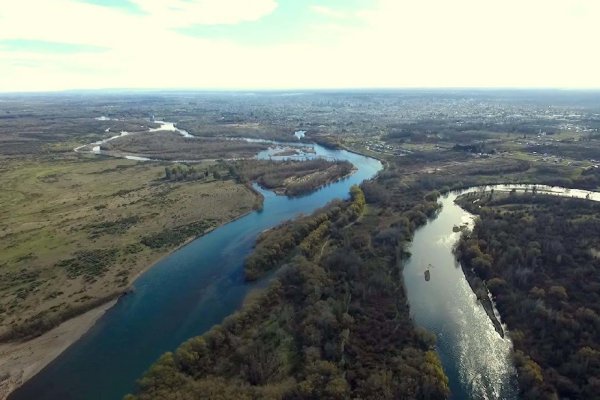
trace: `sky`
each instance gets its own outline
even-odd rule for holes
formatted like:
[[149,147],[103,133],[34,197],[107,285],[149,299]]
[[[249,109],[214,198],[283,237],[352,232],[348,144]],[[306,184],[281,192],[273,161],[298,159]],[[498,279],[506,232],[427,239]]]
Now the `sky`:
[[508,87],[600,88],[600,0],[0,0],[0,92],[124,88],[162,89],[251,89],[358,88]]

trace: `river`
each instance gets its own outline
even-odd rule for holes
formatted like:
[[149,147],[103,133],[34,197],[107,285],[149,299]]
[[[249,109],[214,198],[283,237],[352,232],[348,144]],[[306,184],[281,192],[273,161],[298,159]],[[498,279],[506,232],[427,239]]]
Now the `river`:
[[[539,185],[496,185],[484,187],[476,187],[448,194],[440,199],[442,208],[435,218],[417,231],[409,250],[412,255],[404,268],[403,274],[412,316],[416,324],[425,328],[435,334],[437,339],[437,350],[449,381],[453,399],[498,399],[509,400],[518,398],[516,372],[511,359],[512,347],[510,332],[503,339],[495,330],[483,307],[471,289],[453,253],[453,247],[460,237],[460,232],[453,232],[453,227],[465,224],[472,228],[475,217],[455,204],[455,199],[465,193],[484,190],[509,191],[513,189],[520,191],[531,190],[536,187],[537,192],[600,201],[600,193]],[[428,269],[430,273],[429,281],[424,280],[424,272]]]
[[336,198],[348,198],[350,186],[374,177],[383,165],[377,160],[343,150],[332,150],[316,145],[311,145],[314,151],[310,154],[333,159],[349,160],[357,169],[353,174],[342,180],[328,185],[307,196],[292,198],[281,196],[255,186],[264,196],[263,210],[254,212],[218,228],[165,257],[134,282],[135,291],[123,297],[78,341],[10,396],[10,400],[71,400],[120,399],[126,394],[135,390],[135,382],[162,353],[173,350],[186,339],[203,333],[239,308],[247,292],[260,283],[249,284],[244,281],[243,260],[251,251],[259,233],[301,214],[309,214]]
[[[471,289],[453,253],[453,247],[460,237],[460,232],[453,232],[453,226],[466,224],[472,227],[474,217],[453,202],[460,193],[452,193],[440,199],[442,207],[436,218],[417,231],[409,251],[413,254],[404,268],[404,278],[412,316],[417,325],[424,327],[436,335],[437,341],[437,350],[446,374],[449,378],[451,392],[454,399],[516,399],[515,371],[511,359],[512,345],[507,335],[503,340],[496,331],[482,306]],[[430,280],[425,282],[424,273],[428,268],[430,272]]]
[[[134,282],[135,291],[123,297],[77,342],[11,396],[11,400],[48,399],[116,400],[135,389],[135,382],[162,353],[173,350],[186,339],[203,333],[239,308],[247,292],[261,283],[249,284],[243,280],[243,260],[250,253],[259,233],[303,213],[308,214],[335,198],[346,198],[350,187],[374,176],[383,167],[379,161],[343,150],[332,150],[311,144],[314,152],[302,154],[302,158],[314,155],[351,161],[357,169],[349,178],[328,185],[307,196],[290,199],[256,187],[264,196],[263,210],[251,213],[237,220],[222,226],[165,257]],[[514,399],[517,395],[514,368],[510,359],[511,343],[508,334],[504,339],[499,336],[468,284],[452,253],[452,247],[460,235],[452,231],[453,225],[472,224],[474,217],[453,203],[459,194],[479,189],[473,188],[457,193],[451,193],[440,200],[443,207],[436,217],[417,231],[410,249],[412,255],[403,271],[412,315],[416,323],[436,334],[438,351],[455,399]],[[588,192],[549,188],[538,186],[538,190],[554,190],[558,194],[597,199]],[[431,279],[425,282],[424,272],[429,267]],[[509,190],[515,186],[495,186],[496,190]],[[259,157],[266,158],[273,155],[265,153]]]

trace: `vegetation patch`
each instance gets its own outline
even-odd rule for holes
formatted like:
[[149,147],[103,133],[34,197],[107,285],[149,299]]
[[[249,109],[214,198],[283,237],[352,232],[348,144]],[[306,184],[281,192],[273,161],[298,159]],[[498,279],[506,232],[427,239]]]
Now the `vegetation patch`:
[[26,284],[30,284],[34,282],[38,279],[40,275],[40,271],[30,270],[24,268],[18,271],[10,271],[0,274],[0,290],[4,290],[21,285]]
[[117,258],[118,250],[114,249],[97,249],[93,250],[85,250],[77,252],[73,258],[62,260],[55,265],[65,269],[68,278],[73,279],[83,276],[85,280],[90,281],[102,275],[113,265]]
[[233,163],[232,174],[243,182],[252,181],[257,181],[261,186],[289,196],[297,196],[309,193],[328,183],[336,181],[350,174],[355,169],[349,161],[330,161],[318,158],[304,161],[292,160],[278,161],[256,160],[246,160]]
[[89,234],[91,238],[97,237],[101,235],[109,235],[122,234],[126,232],[129,228],[140,222],[141,218],[138,216],[131,216],[129,217],[121,218],[114,221],[108,221],[87,225],[85,228],[89,230]]
[[344,226],[358,218],[364,210],[365,204],[364,194],[358,186],[353,186],[351,190],[352,201],[348,202],[333,202],[323,209],[309,216],[285,223],[262,234],[258,239],[255,249],[247,258],[245,262],[245,278],[250,281],[258,279],[281,264],[284,260],[292,258],[294,254],[293,250],[298,246],[298,250],[306,255],[314,251],[317,246],[322,243],[322,239],[331,227],[332,221],[336,221],[337,227]]
[[214,226],[214,221],[208,220],[195,222],[170,229],[166,229],[157,233],[145,236],[141,239],[141,243],[150,248],[157,249],[167,247],[173,247],[181,244],[190,238],[196,237],[205,233],[206,230]]
[[[190,339],[173,352],[164,354],[140,380],[138,393],[125,398],[131,400],[194,398],[212,398],[216,394],[223,399],[388,399],[411,398],[445,399],[448,395],[448,382],[433,346],[432,336],[416,329],[412,325],[397,263],[402,253],[396,251],[399,241],[376,240],[381,210],[375,204],[367,205],[360,189],[355,187],[350,201],[334,203],[313,215],[290,223],[280,232],[289,233],[291,259],[276,264],[282,268],[264,291],[250,295],[242,309],[202,336]],[[277,230],[262,239],[271,243],[264,248],[276,249]],[[425,205],[431,202],[421,197],[419,201]]]
[[121,137],[101,145],[102,150],[114,153],[130,153],[140,155],[154,159],[167,160],[205,160],[247,158],[251,158],[259,152],[268,148],[268,144],[252,142],[239,139],[226,140],[222,138],[205,137],[199,138],[187,138],[172,132],[159,131],[138,135],[132,135]]

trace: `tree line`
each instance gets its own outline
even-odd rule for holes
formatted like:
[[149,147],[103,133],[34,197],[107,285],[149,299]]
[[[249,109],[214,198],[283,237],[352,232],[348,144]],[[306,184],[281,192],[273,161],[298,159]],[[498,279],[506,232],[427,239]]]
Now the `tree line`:
[[334,201],[311,215],[287,222],[260,235],[254,250],[245,260],[245,278],[250,281],[258,279],[277,267],[284,261],[293,257],[295,248],[307,255],[314,250],[325,234],[333,228],[344,226],[358,218],[365,209],[365,199],[362,191],[358,186],[354,186],[350,189],[351,197],[350,202]]
[[[434,338],[412,324],[401,277],[402,248],[417,227],[424,222],[420,216],[437,209],[437,195],[421,191],[405,203],[405,210],[386,218],[391,210],[375,202],[369,203],[362,190],[354,186],[350,201],[333,203],[313,216],[300,219],[265,235],[257,247],[274,249],[278,238],[289,235],[289,247],[270,263],[280,270],[266,290],[249,296],[243,308],[203,335],[189,340],[173,352],[163,355],[140,380],[138,394],[129,396],[129,400],[192,398],[252,399],[342,399],[352,398],[375,399],[444,399],[448,397],[448,382],[433,346]],[[380,235],[380,229],[393,229],[393,235]]]
[[527,194],[471,194],[462,198],[459,204],[480,215],[472,233],[463,236],[457,248],[457,254],[465,268],[484,280],[493,295],[499,311],[509,329],[514,345],[514,358],[518,373],[520,389],[523,399],[597,399],[600,389],[600,263],[596,249],[600,249],[600,204],[585,200],[562,198],[532,192]]

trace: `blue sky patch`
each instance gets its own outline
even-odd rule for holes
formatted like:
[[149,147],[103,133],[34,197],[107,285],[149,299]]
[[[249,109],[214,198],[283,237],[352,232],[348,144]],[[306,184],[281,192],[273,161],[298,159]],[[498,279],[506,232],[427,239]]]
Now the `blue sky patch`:
[[4,40],[0,40],[0,50],[7,51],[26,51],[44,53],[57,53],[61,54],[74,53],[79,53],[102,52],[109,49],[103,47],[90,45],[55,42],[39,40],[17,39],[6,39]]
[[118,9],[134,14],[144,14],[143,10],[140,9],[138,5],[130,1],[126,0],[78,0],[79,2],[101,6],[106,7]]

